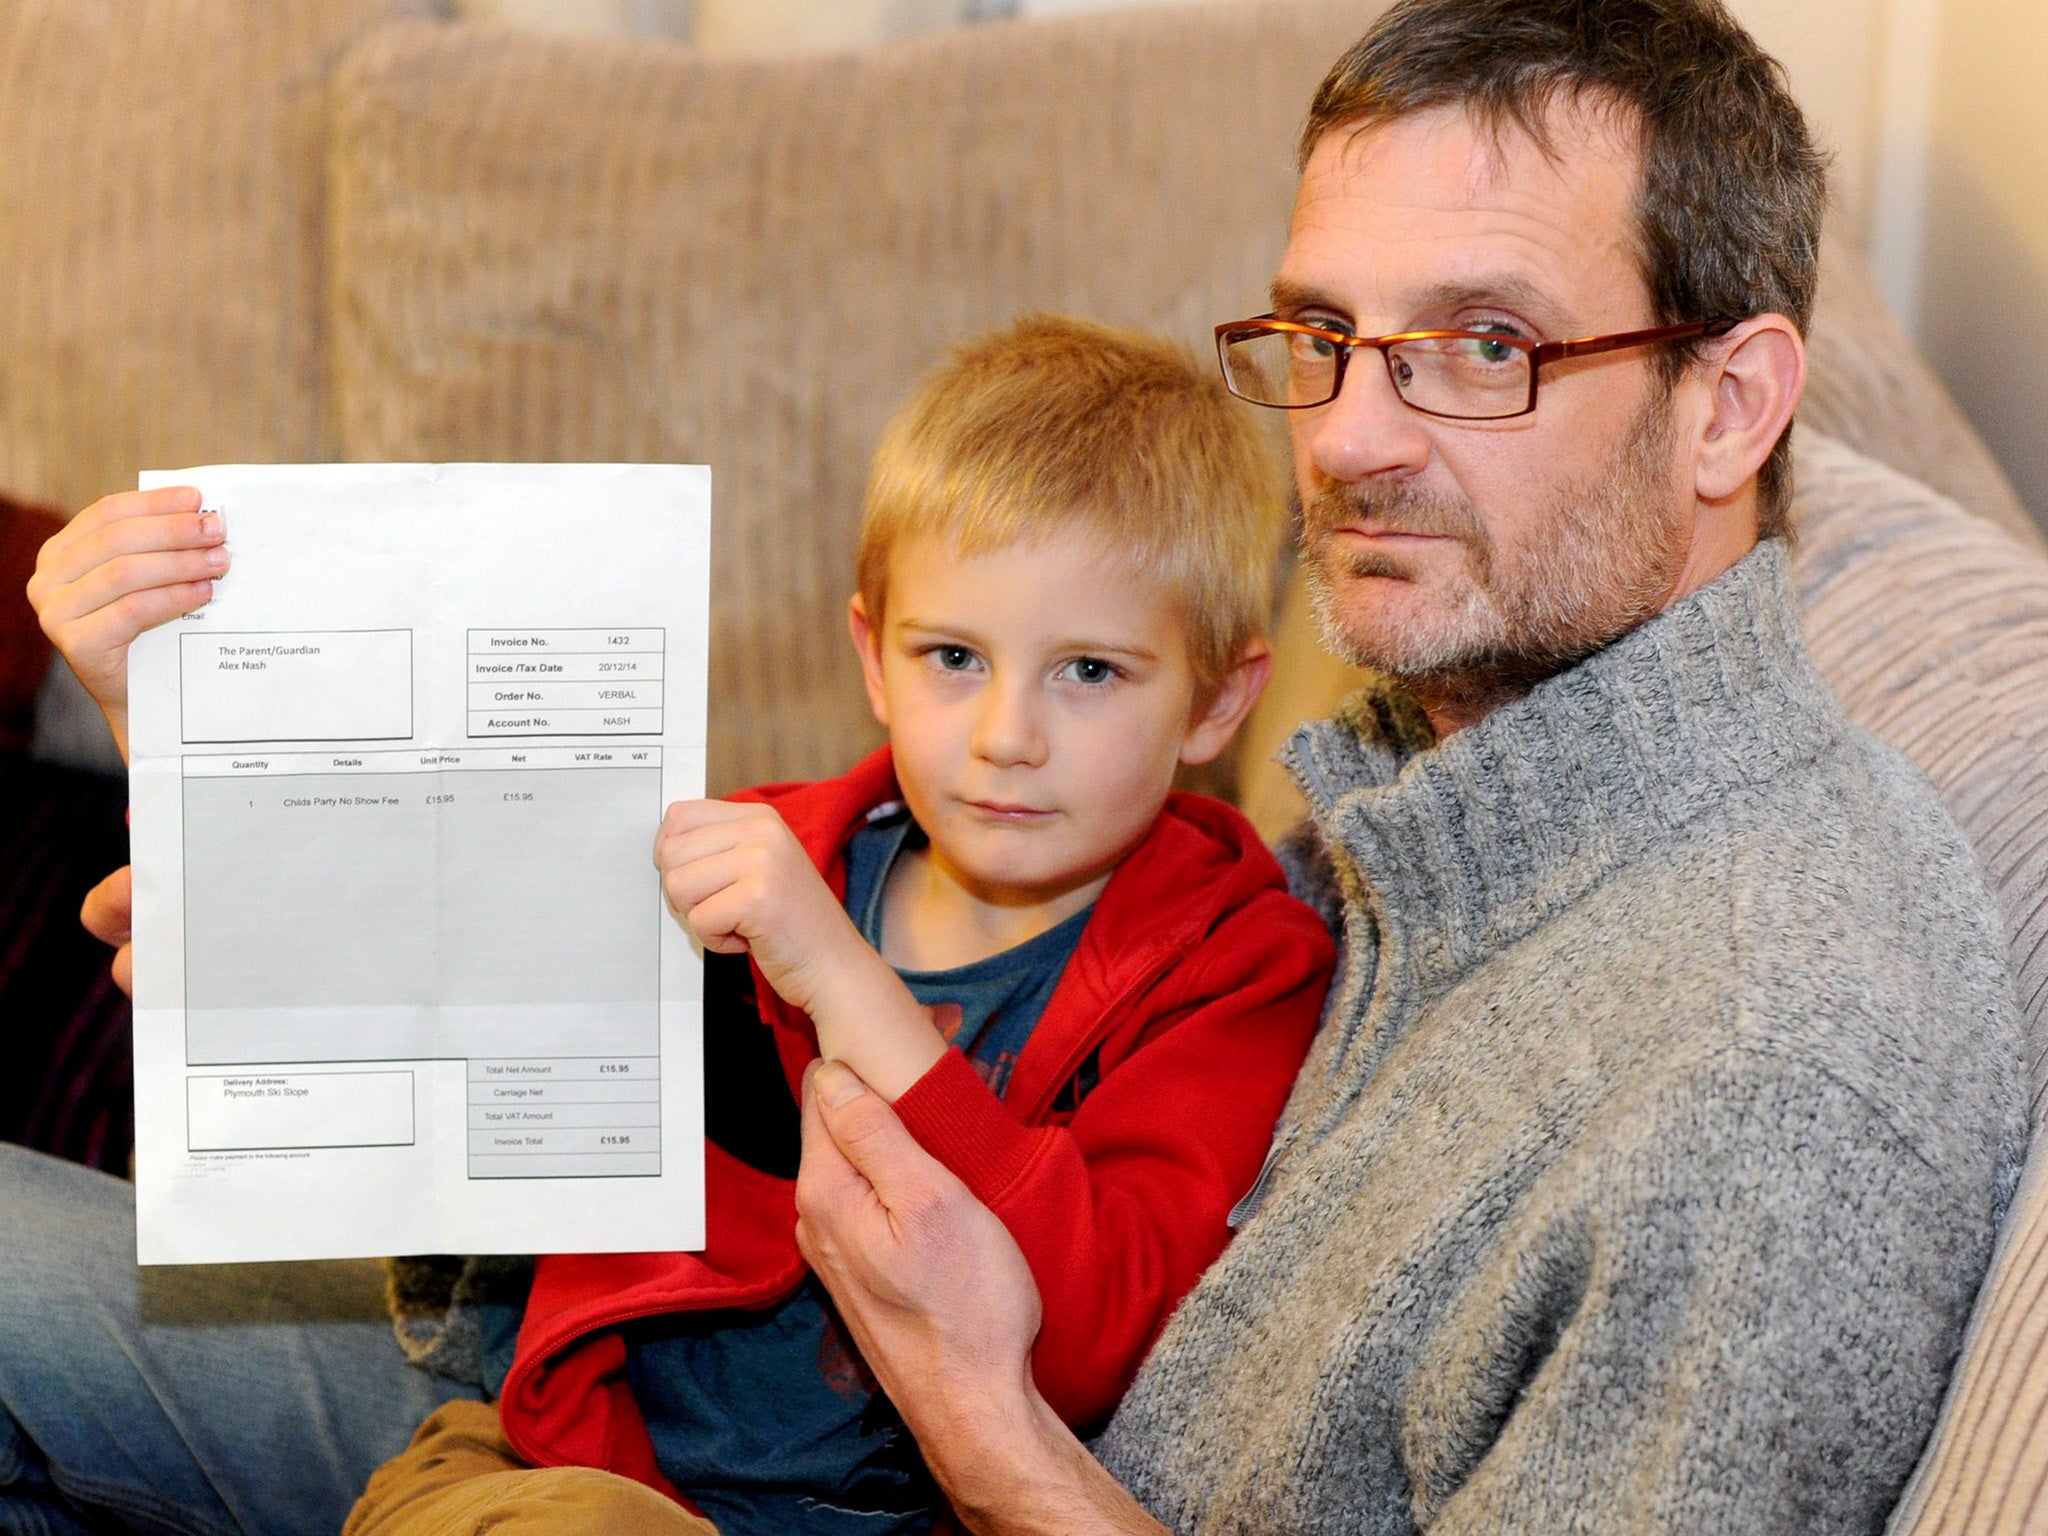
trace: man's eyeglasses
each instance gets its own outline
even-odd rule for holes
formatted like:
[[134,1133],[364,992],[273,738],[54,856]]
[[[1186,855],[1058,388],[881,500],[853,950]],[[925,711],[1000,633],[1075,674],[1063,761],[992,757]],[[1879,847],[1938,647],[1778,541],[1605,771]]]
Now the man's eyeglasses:
[[1498,420],[1528,414],[1535,409],[1540,370],[1546,363],[1625,348],[1723,334],[1739,322],[1723,319],[1569,340],[1539,342],[1500,333],[1432,329],[1369,338],[1265,316],[1219,325],[1215,332],[1223,375],[1231,393],[1254,404],[1283,409],[1302,409],[1327,404],[1341,392],[1347,362],[1358,348],[1373,348],[1381,354],[1396,393],[1409,406],[1428,415],[1459,420]]

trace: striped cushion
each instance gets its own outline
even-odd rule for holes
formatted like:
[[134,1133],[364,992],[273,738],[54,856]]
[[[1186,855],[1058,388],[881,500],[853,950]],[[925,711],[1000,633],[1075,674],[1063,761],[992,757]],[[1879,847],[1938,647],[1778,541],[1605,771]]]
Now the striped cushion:
[[434,0],[322,0],[318,3],[252,4],[247,0],[0,0],[0,441],[0,476],[10,491],[74,511],[106,492],[133,487],[138,468],[317,458],[332,449],[322,436],[326,78],[342,51],[382,20],[440,10]]
[[1932,781],[1984,864],[2005,919],[2026,1025],[2035,1121],[2042,1122],[2048,1065],[2048,560],[1912,480],[1830,439],[1802,432],[1797,442],[1797,547],[1792,565],[1814,663],[1854,721],[1910,758]]
[[483,27],[389,26],[351,55],[335,81],[331,207],[333,432],[345,459],[639,459],[710,463],[715,478],[709,778],[714,787],[840,771],[878,739],[843,625],[866,464],[888,413],[952,343],[1038,307],[1146,326],[1206,348],[1216,320],[1263,309],[1294,189],[1291,142],[1316,81],[1384,0],[1278,0],[1270,5],[1123,12],[952,33],[893,48],[774,61],[712,59],[687,48],[606,38],[539,37]]
[[2048,1520],[2048,1440],[2039,1432],[2048,1418],[2048,1138],[2041,1134],[2048,1046],[2048,561],[1923,487],[1827,438],[1805,437],[1799,445],[1800,548],[1794,566],[1815,661],[1854,719],[1910,756],[1933,781],[1985,864],[2005,918],[2027,1026],[2037,1131],[2032,1155],[1968,1335],[1943,1416],[1890,1529],[1900,1536],[1985,1536],[2041,1529]]
[[2048,1529],[2048,1139],[2037,1132],[2028,1165],[1994,1259],[1992,1279],[1980,1297],[1941,1419],[1918,1469],[1888,1528],[1888,1536],[2014,1536]]

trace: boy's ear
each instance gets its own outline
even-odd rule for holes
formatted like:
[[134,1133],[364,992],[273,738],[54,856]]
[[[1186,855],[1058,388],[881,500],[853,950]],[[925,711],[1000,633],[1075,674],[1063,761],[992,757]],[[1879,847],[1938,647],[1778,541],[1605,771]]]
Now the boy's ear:
[[1180,761],[1189,767],[1210,762],[1225,749],[1269,682],[1274,662],[1270,644],[1262,638],[1248,642],[1235,665],[1222,678],[1209,702],[1194,716],[1180,752]]
[[886,698],[883,688],[880,631],[871,621],[862,595],[856,592],[850,600],[848,614],[850,633],[862,666],[864,684],[874,716],[885,729],[889,726]]

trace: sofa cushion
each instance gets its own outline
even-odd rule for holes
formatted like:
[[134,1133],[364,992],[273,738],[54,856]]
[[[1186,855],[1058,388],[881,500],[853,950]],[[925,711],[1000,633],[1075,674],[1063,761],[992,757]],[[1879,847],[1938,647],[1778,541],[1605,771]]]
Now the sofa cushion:
[[2037,508],[2042,523],[2029,516],[1982,441],[1879,296],[1866,264],[1845,241],[1831,238],[1822,244],[1820,297],[1809,333],[1810,375],[1800,412],[1801,423],[1887,464],[2006,531],[2027,548],[2048,551],[2048,508]]
[[876,739],[843,623],[866,463],[889,412],[951,343],[1038,308],[1164,330],[1207,352],[1214,322],[1264,310],[1293,192],[1292,142],[1316,80],[1380,9],[1380,0],[1287,2],[990,25],[860,54],[763,61],[708,59],[681,46],[519,34],[478,27],[386,29],[364,45],[337,78],[333,198],[336,430],[345,457],[696,460],[714,467],[715,548],[710,777],[714,787],[840,771]]
[[2004,917],[2026,1025],[2035,1121],[2043,1121],[2048,1075],[2048,559],[1918,484],[1832,440],[1803,433],[1798,446],[1796,512],[1799,540],[1792,562],[1813,661],[1852,719],[1911,759],[1932,780],[1986,868]]
[[0,0],[0,339],[0,476],[12,491],[74,511],[108,491],[133,487],[138,469],[231,460],[304,459],[321,455],[321,271],[325,80],[342,49],[379,20],[432,10],[432,0],[320,0],[256,5],[234,0]]
[[1890,1536],[2029,1536],[2048,1524],[2048,1395],[2048,1137],[2037,1133],[2026,1169],[2000,1237],[1989,1278],[1978,1299],[1943,1409],[1917,1470],[1887,1529]]

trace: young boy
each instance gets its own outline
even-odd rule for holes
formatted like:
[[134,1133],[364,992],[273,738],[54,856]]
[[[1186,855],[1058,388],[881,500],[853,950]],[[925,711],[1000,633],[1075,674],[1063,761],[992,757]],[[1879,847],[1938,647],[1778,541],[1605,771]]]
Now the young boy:
[[722,1533],[925,1530],[938,1500],[909,1436],[866,1374],[794,1241],[795,1095],[809,1059],[837,1057],[891,1101],[911,1132],[1006,1222],[1031,1265],[1045,1308],[1033,1369],[1047,1400],[1076,1425],[1106,1418],[1177,1301],[1225,1244],[1227,1210],[1250,1184],[1315,1025],[1333,952],[1243,818],[1220,803],[1170,792],[1176,771],[1220,754],[1259,694],[1271,664],[1262,629],[1284,510],[1262,444],[1216,383],[1177,350],[1129,332],[1041,317],[966,348],[922,386],[889,426],[870,479],[851,624],[870,699],[891,743],[839,779],[669,807],[654,850],[669,903],[707,949],[708,1246],[701,1254],[543,1257],[496,1413],[469,1403],[443,1410],[370,1485],[351,1532],[453,1530],[514,1503],[546,1530],[579,1529],[610,1494],[554,1469],[604,1468],[702,1510]]

